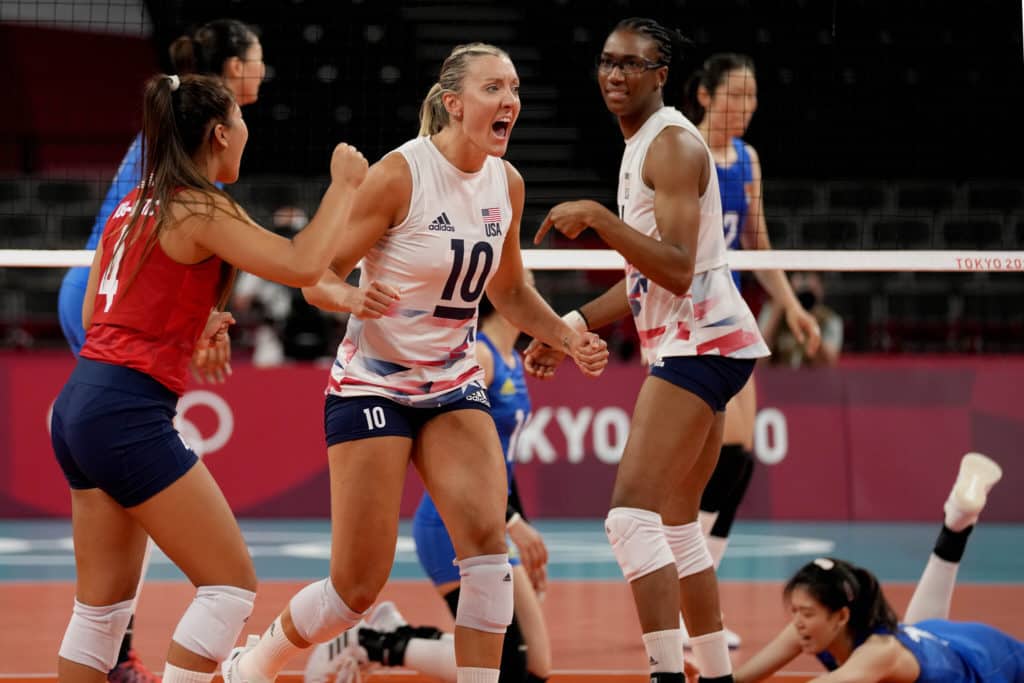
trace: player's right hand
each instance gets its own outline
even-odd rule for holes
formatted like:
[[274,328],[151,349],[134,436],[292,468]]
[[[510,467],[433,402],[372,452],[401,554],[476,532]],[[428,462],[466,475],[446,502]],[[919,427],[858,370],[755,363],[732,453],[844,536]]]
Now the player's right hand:
[[332,157],[330,167],[332,182],[354,187],[358,187],[366,176],[368,169],[368,163],[364,156],[354,147],[345,143],[340,143],[335,147]]
[[596,377],[600,375],[608,364],[610,355],[605,341],[592,332],[585,332],[577,336],[570,342],[569,351],[580,370],[585,374],[592,377]]
[[546,565],[548,561],[548,551],[541,535],[526,520],[520,519],[508,527],[508,534],[517,548],[522,565],[536,591],[543,592],[546,588]]
[[352,314],[361,319],[374,319],[382,317],[400,297],[400,292],[390,285],[373,280],[364,287],[352,290],[351,299],[346,307]]

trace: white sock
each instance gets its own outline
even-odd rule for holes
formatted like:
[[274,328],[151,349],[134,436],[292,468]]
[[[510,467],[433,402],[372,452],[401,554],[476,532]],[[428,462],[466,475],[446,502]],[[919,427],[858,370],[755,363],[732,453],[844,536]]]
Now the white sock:
[[278,616],[260,639],[256,647],[244,654],[239,661],[238,669],[243,678],[247,680],[257,678],[273,680],[285,665],[300,649],[289,640],[285,634]]
[[437,678],[448,683],[455,683],[457,679],[454,645],[454,639],[443,637],[439,639],[410,638],[406,647],[404,658],[404,666],[415,670],[423,674]]
[[713,561],[713,566],[717,571],[729,543],[729,539],[709,534],[706,538],[707,545]]
[[690,646],[694,659],[702,677],[711,679],[731,675],[732,669],[725,631],[723,630],[699,636],[690,636]]
[[927,619],[948,619],[959,563],[949,562],[932,553],[917,585],[907,608],[903,621],[908,624],[914,624]]
[[719,515],[719,512],[711,512],[700,510],[698,517],[702,532],[706,538],[710,535],[711,531]]
[[500,672],[500,669],[495,669],[475,667],[458,667],[456,679],[457,683],[497,683]]
[[666,630],[646,633],[642,637],[649,659],[650,673],[681,673],[683,669],[683,641],[681,629],[670,629]]
[[214,672],[206,673],[183,669],[166,662],[162,678],[162,680],[168,683],[210,683],[214,676]]

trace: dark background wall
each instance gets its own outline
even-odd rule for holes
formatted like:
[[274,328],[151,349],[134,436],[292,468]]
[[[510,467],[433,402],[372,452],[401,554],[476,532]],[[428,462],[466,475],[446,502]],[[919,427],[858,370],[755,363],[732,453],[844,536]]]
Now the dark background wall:
[[[167,69],[166,47],[175,37],[210,19],[229,15],[251,23],[261,35],[269,73],[259,101],[244,111],[252,134],[234,195],[263,222],[282,204],[314,210],[323,187],[330,151],[338,140],[350,141],[373,160],[416,134],[418,107],[452,45],[479,39],[507,48],[522,78],[523,111],[508,154],[528,183],[523,235],[530,236],[553,203],[586,197],[612,203],[622,137],[599,97],[592,64],[610,28],[624,16],[647,15],[680,29],[695,41],[685,64],[671,75],[668,99],[672,104],[689,72],[715,51],[750,53],[757,65],[760,106],[746,138],[762,157],[768,227],[775,247],[806,249],[1020,249],[1024,241],[1024,141],[1019,124],[1024,77],[1020,6],[1002,0],[961,3],[915,0],[715,0],[498,2],[494,1],[296,0],[139,0],[137,16],[118,19],[133,37],[87,21],[77,26],[0,22],[0,91],[11,95],[0,108],[0,247],[81,248],[111,175],[139,126],[141,84],[157,68]],[[1024,275],[1018,274],[827,274],[828,301],[845,317],[847,351],[1024,351]],[[0,268],[0,345],[60,344],[54,311],[61,272]],[[607,274],[581,271],[540,276],[541,289],[561,307],[574,305],[610,280]]]

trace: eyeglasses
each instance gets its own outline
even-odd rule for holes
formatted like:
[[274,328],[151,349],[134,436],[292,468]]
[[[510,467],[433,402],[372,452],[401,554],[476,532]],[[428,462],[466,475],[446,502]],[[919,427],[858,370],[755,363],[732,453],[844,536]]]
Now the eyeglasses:
[[625,75],[636,75],[646,71],[659,68],[667,65],[663,62],[653,62],[642,58],[634,57],[628,57],[618,60],[603,56],[599,56],[596,60],[596,64],[598,71],[605,74],[610,74],[616,67]]

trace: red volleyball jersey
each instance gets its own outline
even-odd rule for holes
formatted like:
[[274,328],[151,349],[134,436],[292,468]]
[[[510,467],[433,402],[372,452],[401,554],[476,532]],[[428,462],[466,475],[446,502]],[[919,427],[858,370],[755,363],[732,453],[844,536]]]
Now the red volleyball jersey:
[[94,303],[94,312],[80,356],[91,359],[129,367],[148,374],[180,396],[184,391],[187,368],[198,338],[217,300],[226,272],[223,261],[215,256],[197,264],[183,264],[170,259],[157,241],[143,260],[146,242],[155,227],[158,205],[147,199],[140,225],[132,230],[134,237],[127,241],[124,236],[140,193],[136,188],[123,199],[107,221],[101,240],[103,251],[100,280]]

